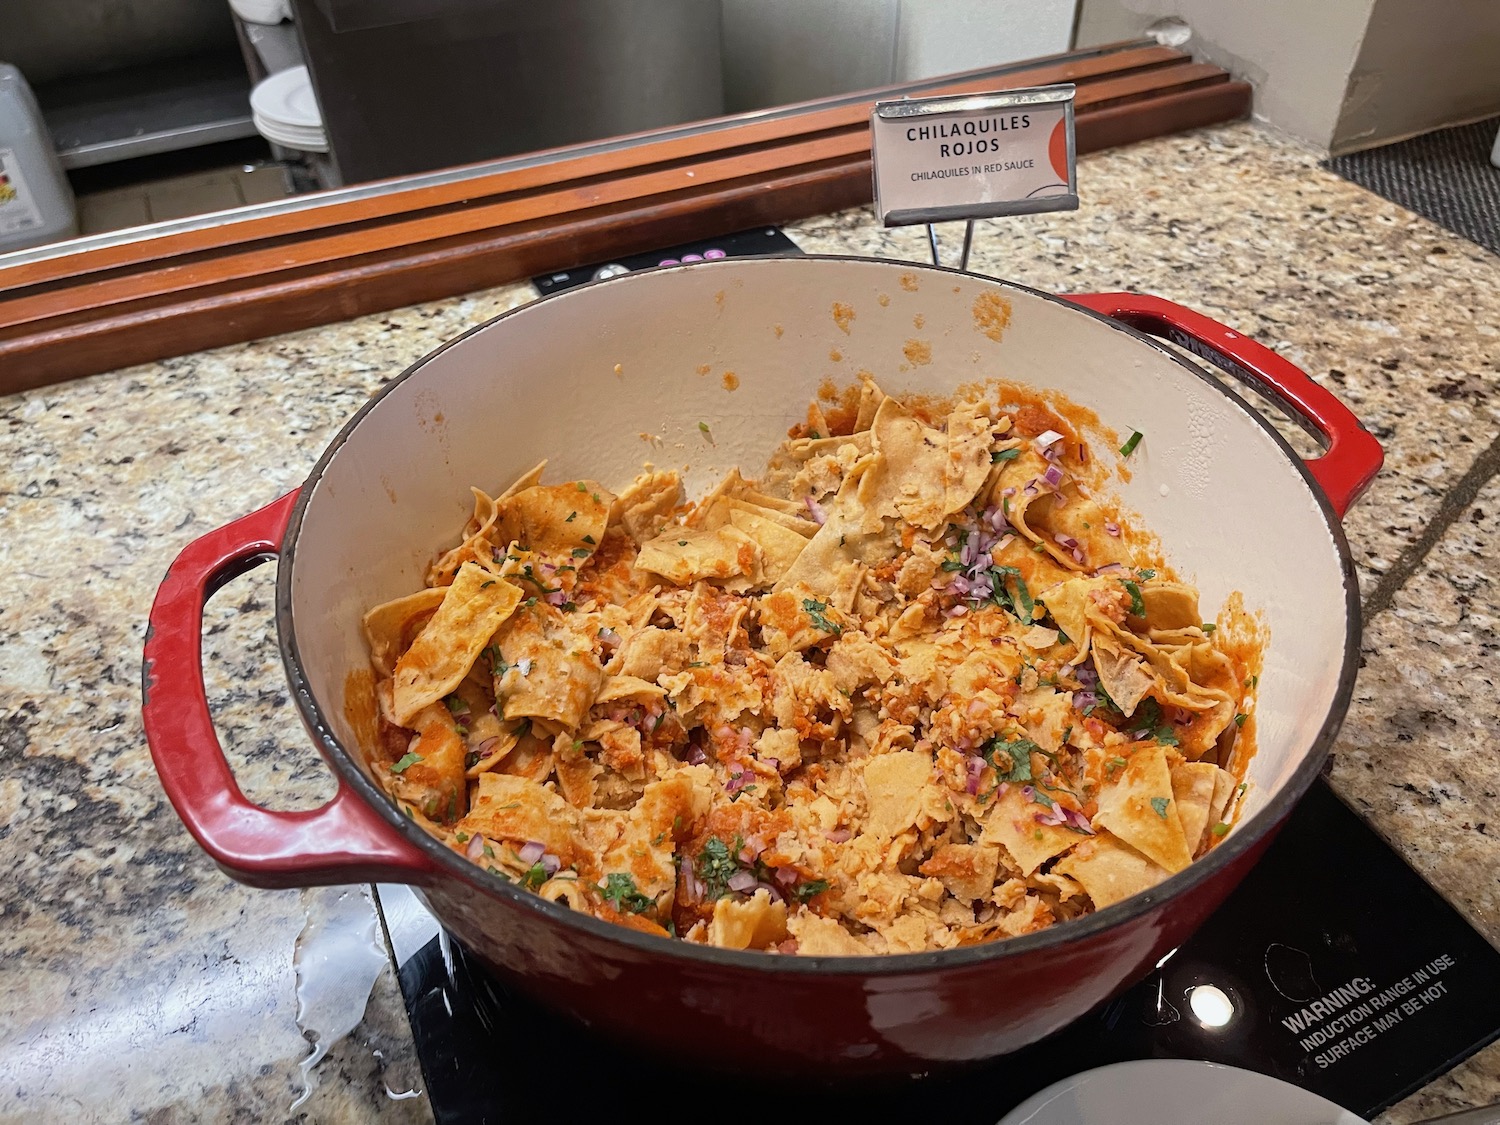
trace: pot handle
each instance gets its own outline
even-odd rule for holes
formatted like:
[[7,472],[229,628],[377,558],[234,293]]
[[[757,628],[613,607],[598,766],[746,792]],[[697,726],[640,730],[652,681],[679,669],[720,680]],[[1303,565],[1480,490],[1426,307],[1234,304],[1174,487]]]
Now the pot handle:
[[1156,296],[1119,292],[1069,295],[1067,300],[1187,349],[1274,401],[1322,439],[1326,452],[1304,463],[1341,519],[1375,477],[1384,461],[1380,443],[1335,395],[1315,382],[1307,373],[1258,342],[1198,312]]
[[202,648],[203,608],[211,594],[237,575],[276,557],[297,495],[295,491],[194,541],[176,558],[160,586],[150,614],[143,661],[142,712],[147,742],[164,790],[189,831],[220,868],[237,880],[258,887],[279,888],[378,881],[420,883],[438,871],[432,860],[396,832],[348,786],[342,783],[333,799],[318,809],[302,812],[275,812],[250,803],[237,785],[213,728],[203,677]]

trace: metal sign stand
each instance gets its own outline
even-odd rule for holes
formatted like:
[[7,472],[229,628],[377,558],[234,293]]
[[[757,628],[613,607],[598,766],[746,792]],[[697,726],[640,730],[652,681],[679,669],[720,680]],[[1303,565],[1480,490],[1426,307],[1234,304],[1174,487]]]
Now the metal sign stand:
[[[966,221],[965,232],[959,264],[957,268],[961,271],[967,270],[974,233],[975,220],[971,218]],[[942,265],[936,228],[933,223],[926,224],[933,263],[936,267]]]

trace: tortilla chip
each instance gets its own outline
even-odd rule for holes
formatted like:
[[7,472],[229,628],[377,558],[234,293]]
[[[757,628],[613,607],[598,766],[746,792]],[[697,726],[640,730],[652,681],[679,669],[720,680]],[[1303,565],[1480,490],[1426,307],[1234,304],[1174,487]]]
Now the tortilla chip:
[[1172,781],[1163,747],[1153,741],[1137,744],[1124,769],[1103,786],[1098,796],[1098,810],[1091,820],[1093,825],[1107,829],[1160,866],[1173,873],[1181,870],[1191,862],[1191,852],[1173,793]]
[[1216,773],[1209,813],[1209,829],[1220,823],[1227,823],[1228,814],[1239,783],[1232,773],[1219,768]]
[[407,596],[383,603],[368,611],[363,618],[363,629],[371,654],[371,662],[380,676],[386,677],[391,675],[401,654],[411,646],[416,634],[418,621],[435,610],[443,601],[447,590],[443,588],[428,588]]
[[752,538],[759,546],[762,553],[762,580],[774,583],[792,567],[808,542],[801,534],[772,519],[756,514],[747,505],[732,507],[729,516],[731,525]]
[[518,478],[494,499],[497,504],[514,496],[521,491],[540,484],[541,478],[548,460],[544,459]]
[[821,916],[809,910],[800,910],[788,918],[788,930],[798,942],[797,949],[798,954],[808,956],[868,956],[875,952],[874,948],[866,945],[848,931],[835,919]]
[[994,846],[959,844],[943,844],[934,849],[932,856],[918,868],[921,874],[938,878],[952,895],[965,902],[987,897],[993,889],[999,864],[999,848]]
[[875,530],[884,518],[899,518],[928,530],[936,529],[948,516],[966,506],[984,484],[990,470],[991,424],[979,405],[963,402],[949,415],[947,433],[924,424],[894,399],[887,398],[876,412],[872,426],[876,463],[861,480],[858,496],[866,511],[861,526],[867,532]]
[[1193,588],[1176,583],[1160,582],[1140,586],[1141,598],[1145,608],[1144,618],[1152,629],[1170,630],[1190,628],[1200,626],[1203,620],[1199,615],[1197,592]]
[[470,811],[456,826],[471,836],[481,835],[488,841],[503,841],[512,845],[522,845],[531,841],[541,842],[549,853],[557,855],[565,867],[575,862],[577,849],[576,837],[577,813],[560,795],[527,778],[501,773],[486,773],[479,778],[476,798]]
[[394,669],[394,711],[399,724],[405,726],[418,711],[450,694],[466,676],[497,629],[509,618],[521,599],[521,591],[508,581],[496,578],[477,565],[469,563],[461,567],[452,584],[445,591],[441,604],[407,651],[399,658]]
[[1197,855],[1208,821],[1218,768],[1210,763],[1186,763],[1170,768],[1172,787],[1184,831],[1184,836],[1190,853]]
[[720,898],[714,905],[714,913],[708,929],[708,942],[722,948],[741,949],[764,949],[785,939],[787,935],[787,910],[784,901],[772,901],[767,891],[758,889],[752,898],[742,902],[729,897]]
[[755,540],[735,527],[722,525],[712,530],[702,530],[684,526],[667,528],[662,534],[642,545],[635,563],[637,569],[659,575],[676,585],[687,586],[701,579],[728,579],[742,575],[756,581],[761,578],[762,552]]
[[1083,886],[1097,909],[1102,909],[1158,884],[1168,878],[1170,873],[1122,842],[1107,834],[1100,835],[1081,844],[1056,865],[1055,870],[1074,879]]
[[1020,785],[1009,784],[984,821],[980,844],[1000,844],[1024,875],[1030,876],[1044,863],[1077,844],[1082,838],[1079,833],[1060,826],[1038,823],[1036,818],[1046,811],[1044,807],[1027,800]]
[[1147,671],[1141,662],[1101,635],[1095,635],[1092,641],[1091,649],[1101,685],[1126,717],[1132,716],[1137,706],[1157,684],[1157,679]]
[[609,523],[621,525],[629,536],[639,545],[656,536],[669,521],[682,499],[682,486],[678,474],[674,471],[642,473],[615,500],[610,510]]
[[880,755],[869,760],[864,770],[864,779],[869,811],[864,830],[879,839],[888,839],[916,824],[922,813],[924,788],[932,776],[933,760],[931,754],[906,750]]
[[886,397],[884,393],[867,373],[861,373],[861,388],[853,431],[856,433],[870,429],[879,407]]
[[593,703],[604,676],[591,642],[580,630],[588,628],[579,615],[562,613],[544,604],[533,605],[516,614],[495,634],[494,642],[507,669],[495,679],[495,696],[505,720],[540,717],[570,728],[578,725]]
[[804,541],[813,537],[821,526],[814,521],[795,514],[791,514],[772,504],[764,504],[739,497],[732,497],[724,501],[727,514],[731,515],[738,511],[778,525],[799,535]]
[[567,558],[570,564],[577,562],[574,550],[593,551],[604,535],[614,496],[595,481],[582,480],[553,486],[534,486],[523,489],[498,504],[499,513],[493,534],[496,543],[515,544],[542,556]]

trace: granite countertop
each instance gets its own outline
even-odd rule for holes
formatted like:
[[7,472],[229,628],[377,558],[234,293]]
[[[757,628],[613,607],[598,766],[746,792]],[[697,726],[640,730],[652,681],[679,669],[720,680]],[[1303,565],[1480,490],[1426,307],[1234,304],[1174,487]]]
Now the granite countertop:
[[[184,543],[271,500],[299,483],[334,432],[376,387],[445,339],[533,296],[528,286],[513,286],[126,370],[1,399],[0,523],[6,592],[0,608],[0,850],[8,876],[0,890],[0,1060],[0,1122],[430,1122],[402,1003],[364,890],[258,891],[229,882],[194,845],[161,793],[141,733],[138,682],[146,611],[168,563]],[[1386,469],[1346,522],[1365,597],[1364,665],[1331,772],[1332,784],[1493,943],[1500,944],[1500,689],[1495,683],[1500,587],[1500,258],[1320,169],[1313,152],[1259,126],[1243,124],[1142,143],[1081,161],[1082,211],[981,223],[971,268],[1056,292],[1139,289],[1192,305],[1282,352],[1340,395],[1386,445]],[[272,566],[233,580],[208,606],[205,651],[218,727],[246,793],[274,808],[314,808],[333,788],[291,709],[274,647]],[[884,231],[862,210],[795,224],[788,231],[805,250],[925,259],[922,229]],[[1493,1046],[1381,1117],[1390,1124],[1500,1099],[1500,1046]],[[327,1050],[304,1084],[295,956],[307,983],[305,1019]],[[336,930],[356,937],[331,957],[321,942]],[[338,997],[351,973],[371,999]]]

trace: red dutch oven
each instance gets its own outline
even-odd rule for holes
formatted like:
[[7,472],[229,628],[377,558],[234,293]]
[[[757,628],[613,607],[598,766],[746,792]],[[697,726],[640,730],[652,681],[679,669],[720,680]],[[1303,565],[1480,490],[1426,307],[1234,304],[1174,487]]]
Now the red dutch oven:
[[[144,666],[144,727],[165,791],[195,839],[232,878],[266,888],[380,881],[412,884],[442,924],[495,973],[549,1005],[645,1047],[683,1058],[753,1060],[789,1071],[902,1070],[995,1056],[1042,1039],[1129,985],[1202,923],[1248,870],[1318,772],[1344,715],[1355,679],[1360,633],[1357,581],[1339,519],[1380,468],[1381,448],[1341,403],[1291,363],[1210,319],[1158,298],[1117,293],[1060,298],[967,273],[863,258],[726,259],[604,280],[509,312],[436,350],[379,391],[336,436],[301,489],[190,544],[171,566],[152,609]],[[470,485],[495,490],[545,457],[550,481],[589,476],[619,487],[649,462],[683,466],[690,495],[735,465],[753,474],[826,379],[848,384],[866,369],[890,392],[938,393],[993,377],[1061,391],[1119,433],[1144,433],[1117,498],[1161,538],[1178,572],[1198,586],[1208,613],[1236,590],[1270,632],[1256,707],[1258,743],[1241,820],[1213,853],[1149,891],[1075,921],[1011,940],[943,952],[850,958],[780,956],[691,945],[627,931],[518,890],[427,837],[373,783],[345,704],[351,671],[367,666],[358,620],[367,607],[419,588],[430,555],[453,542],[468,513]],[[217,742],[201,676],[202,606],[226,579],[272,558],[279,566],[275,614],[284,669],[307,730],[339,780],[337,796],[315,812],[273,813],[248,802],[235,783]],[[1320,438],[1327,451],[1306,463],[1220,375],[1210,375],[1146,334],[1168,338],[1269,397]]]

